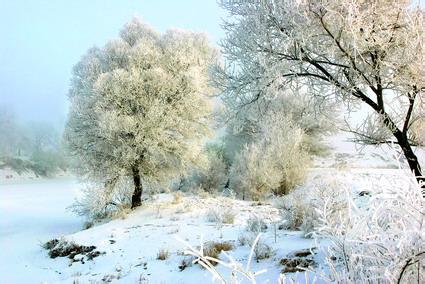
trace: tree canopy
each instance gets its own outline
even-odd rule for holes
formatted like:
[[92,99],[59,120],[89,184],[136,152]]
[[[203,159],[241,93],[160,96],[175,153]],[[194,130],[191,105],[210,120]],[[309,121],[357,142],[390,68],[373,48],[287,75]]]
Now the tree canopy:
[[214,91],[209,85],[209,66],[215,58],[215,52],[204,35],[180,30],[171,30],[161,35],[139,20],[135,18],[123,28],[118,39],[109,41],[103,48],[91,48],[74,69],[69,97],[71,102],[70,112],[65,134],[69,150],[79,161],[79,173],[92,181],[100,182],[107,188],[113,188],[118,179],[132,176],[135,187],[132,206],[140,205],[143,181],[158,180],[184,172],[190,164],[197,162],[203,139],[209,133],[210,101],[209,95]]
[[416,135],[411,134],[423,101],[425,81],[424,54],[423,42],[425,29],[423,12],[419,7],[411,6],[411,1],[385,0],[370,1],[360,0],[347,1],[343,0],[318,1],[304,0],[293,0],[287,1],[270,0],[266,1],[222,1],[222,5],[232,16],[224,26],[227,36],[222,45],[228,64],[220,69],[220,82],[227,96],[237,97],[241,107],[273,94],[269,89],[289,88],[306,91],[310,94],[324,99],[333,98],[346,103],[349,108],[353,105],[364,105],[374,114],[375,126],[386,128],[391,140],[387,135],[375,137],[371,131],[357,133],[367,141],[377,143],[394,143],[399,145],[413,173],[422,181],[422,170],[412,147]]

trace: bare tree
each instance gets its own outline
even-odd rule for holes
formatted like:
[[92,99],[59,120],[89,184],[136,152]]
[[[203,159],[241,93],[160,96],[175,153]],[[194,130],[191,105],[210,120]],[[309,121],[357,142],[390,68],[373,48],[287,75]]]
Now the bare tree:
[[392,136],[391,141],[378,141],[372,137],[366,137],[378,143],[392,142],[399,145],[412,171],[419,182],[424,181],[422,170],[417,157],[412,147],[411,128],[415,112],[424,96],[424,20],[423,11],[409,1],[389,0],[321,0],[317,1],[309,0],[267,0],[263,1],[222,1],[222,5],[232,16],[224,26],[228,37],[222,42],[223,52],[230,64],[222,68],[219,79],[228,96],[238,96],[239,104],[243,106],[269,95],[267,91],[268,87],[306,89],[313,95],[325,98],[333,97],[345,102],[350,110],[352,105],[365,105],[375,114],[378,121],[375,125],[385,127]]

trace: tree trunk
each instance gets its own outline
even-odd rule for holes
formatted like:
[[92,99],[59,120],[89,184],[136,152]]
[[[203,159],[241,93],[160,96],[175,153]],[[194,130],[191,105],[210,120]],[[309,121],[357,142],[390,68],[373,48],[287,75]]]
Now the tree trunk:
[[398,131],[394,133],[395,137],[402,150],[405,157],[411,170],[415,176],[417,181],[423,190],[422,191],[423,195],[424,194],[425,186],[425,177],[423,176],[421,167],[417,157],[413,151],[413,150],[408,140],[407,135],[400,131]]
[[132,209],[141,205],[141,200],[143,189],[141,180],[140,173],[138,166],[133,166],[132,168],[134,187],[134,191],[132,197],[132,202],[131,207]]

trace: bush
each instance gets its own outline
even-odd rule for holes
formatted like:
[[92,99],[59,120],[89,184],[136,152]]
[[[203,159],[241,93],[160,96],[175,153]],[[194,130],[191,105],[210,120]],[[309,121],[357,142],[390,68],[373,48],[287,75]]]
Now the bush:
[[245,145],[243,149],[237,154],[230,170],[230,187],[244,199],[249,198],[256,200],[263,198],[268,194],[283,195],[288,193],[298,185],[300,185],[305,179],[310,160],[308,152],[303,145],[304,133],[287,117],[275,114],[266,118],[262,122],[262,130],[255,141],[249,145]]
[[[243,233],[238,236],[238,240],[239,244],[243,246],[247,245],[251,247],[253,252],[253,255],[257,261],[265,259],[272,257],[275,253],[275,252],[272,247],[259,238],[257,240],[257,237],[261,234],[256,228],[252,231],[247,228],[248,232],[249,233]],[[264,232],[264,226],[263,228],[262,232],[263,230]],[[254,242],[257,241],[257,243]]]
[[226,124],[227,125],[225,134],[223,138],[225,146],[225,151],[227,159],[233,161],[245,144],[250,144],[257,139],[262,127],[264,117],[271,116],[286,116],[296,128],[302,129],[304,133],[303,146],[311,155],[318,155],[322,156],[327,154],[329,150],[329,146],[324,142],[324,138],[337,129],[336,125],[340,123],[338,116],[338,104],[332,101],[313,96],[307,93],[298,91],[292,91],[286,88],[277,90],[273,88],[267,90],[263,89],[265,93],[273,94],[272,97],[264,98],[260,98],[251,104],[245,105],[241,108],[240,96],[228,96],[224,93],[225,98],[224,103],[227,109]]
[[259,234],[259,233],[267,231],[268,226],[262,218],[256,215],[253,215],[249,217],[247,221],[246,230],[253,233]]
[[344,283],[348,282],[363,283],[425,283],[425,237],[424,233],[425,215],[425,200],[422,196],[420,188],[413,177],[407,177],[401,173],[394,179],[382,178],[379,183],[371,188],[373,196],[359,208],[358,201],[348,194],[344,197],[348,206],[338,214],[333,214],[334,209],[325,202],[326,206],[318,211],[321,223],[317,231],[318,236],[332,241],[325,253],[331,276],[331,282]]
[[224,155],[224,146],[221,144],[213,143],[207,144],[205,151],[207,159],[205,168],[202,169],[195,172],[194,176],[192,177],[194,185],[193,186],[202,188],[205,192],[212,193],[223,190],[228,178],[228,163]]
[[235,219],[236,213],[233,209],[225,206],[217,206],[219,207],[210,208],[206,213],[206,218],[208,222],[211,222],[223,224],[233,224]]
[[[328,212],[331,218],[335,218],[347,208],[348,204],[344,197],[346,193],[342,184],[335,182],[337,180],[329,179],[325,176],[319,176],[318,178],[311,181],[307,184],[274,201],[274,206],[280,210],[284,221],[283,228],[290,230],[300,230],[304,231],[306,236],[311,236],[311,234],[319,225],[319,216],[318,211],[327,206],[333,209]],[[324,181],[321,179],[328,179]]]
[[221,222],[224,224],[233,224],[235,219],[236,213],[233,209],[229,209],[224,211],[223,212],[221,216]]
[[201,180],[200,185],[205,191],[210,192],[214,192],[221,191],[224,187],[227,181],[227,176],[226,165],[222,158],[215,156],[209,157],[209,164],[206,173],[203,173]]
[[70,208],[74,212],[81,216],[85,216],[90,220],[99,220],[107,218],[113,218],[114,216],[123,217],[122,213],[125,213],[130,208],[131,204],[132,186],[131,181],[123,178],[121,178],[112,185],[108,184],[104,185],[98,184],[91,184],[82,189],[81,195]]
[[238,242],[241,246],[250,245],[252,244],[252,241],[253,239],[250,234],[243,233],[238,236]]
[[305,249],[303,250],[295,251],[279,261],[279,264],[283,266],[282,273],[292,273],[301,272],[305,271],[309,269],[311,270],[316,264],[313,251],[309,249]]
[[266,243],[260,240],[259,240],[253,251],[254,251],[255,258],[257,262],[261,260],[267,259],[273,256],[275,253],[271,246],[270,246]]

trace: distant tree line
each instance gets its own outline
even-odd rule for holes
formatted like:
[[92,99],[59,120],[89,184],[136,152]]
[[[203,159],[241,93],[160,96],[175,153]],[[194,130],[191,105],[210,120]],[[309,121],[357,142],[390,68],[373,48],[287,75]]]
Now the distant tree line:
[[20,173],[27,171],[31,171],[40,176],[49,176],[53,175],[60,170],[66,170],[67,166],[67,162],[64,157],[64,153],[61,141],[61,130],[54,127],[52,123],[39,121],[25,122],[21,122],[12,110],[4,106],[0,106],[0,167],[4,168],[8,167]]

